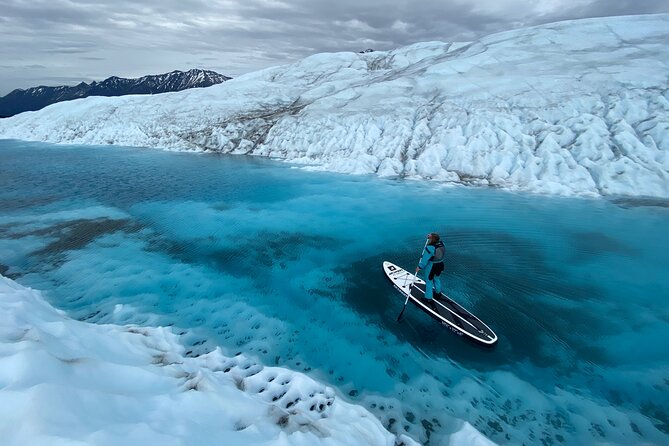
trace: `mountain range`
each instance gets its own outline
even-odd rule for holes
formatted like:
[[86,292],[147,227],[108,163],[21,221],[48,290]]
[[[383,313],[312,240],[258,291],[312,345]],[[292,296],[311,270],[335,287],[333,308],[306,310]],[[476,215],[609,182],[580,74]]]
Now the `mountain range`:
[[179,91],[191,88],[206,87],[221,83],[232,78],[208,70],[192,69],[185,72],[177,70],[168,73],[156,75],[149,75],[138,78],[123,78],[112,76],[100,82],[82,82],[74,86],[59,86],[53,87],[41,86],[24,89],[16,89],[0,99],[0,117],[9,117],[22,112],[39,110],[54,103],[93,96],[121,96],[133,94],[152,94]]

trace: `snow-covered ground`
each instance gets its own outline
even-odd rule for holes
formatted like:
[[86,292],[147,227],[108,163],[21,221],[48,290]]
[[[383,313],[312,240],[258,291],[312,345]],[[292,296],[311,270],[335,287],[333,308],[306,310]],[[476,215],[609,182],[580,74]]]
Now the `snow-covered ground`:
[[[281,445],[416,445],[406,436],[396,437],[384,429],[380,422],[364,408],[344,402],[332,389],[300,373],[276,367],[266,367],[243,355],[227,357],[219,350],[197,357],[189,357],[170,329],[132,326],[98,325],[75,321],[46,303],[39,293],[0,276],[0,431],[3,445],[91,444],[102,445],[266,444]],[[453,444],[492,444],[468,424],[450,438]]]
[[387,52],[317,54],[294,64],[261,70],[210,88],[149,96],[130,96],[115,98],[91,98],[56,104],[38,112],[26,113],[0,121],[0,137],[63,143],[132,145],[181,150],[207,150],[274,157],[333,171],[411,177],[560,194],[601,195],[639,195],[669,197],[669,64],[669,14],[570,21],[495,34],[471,43],[426,42]]

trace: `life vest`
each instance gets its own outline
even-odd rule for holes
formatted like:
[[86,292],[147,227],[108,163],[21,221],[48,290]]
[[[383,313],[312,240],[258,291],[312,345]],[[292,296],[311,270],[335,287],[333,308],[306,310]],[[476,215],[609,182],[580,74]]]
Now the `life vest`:
[[445,247],[443,242],[442,241],[438,241],[437,243],[433,245],[435,247],[435,251],[434,255],[429,259],[433,263],[443,263],[445,255]]

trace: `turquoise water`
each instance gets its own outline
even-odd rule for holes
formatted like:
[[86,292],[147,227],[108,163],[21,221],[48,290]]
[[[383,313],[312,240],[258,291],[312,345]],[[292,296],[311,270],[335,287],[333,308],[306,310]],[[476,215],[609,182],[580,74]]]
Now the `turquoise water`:
[[[669,266],[669,208],[665,202],[649,200],[583,200],[508,193],[491,189],[445,188],[434,184],[309,172],[269,160],[119,147],[59,146],[0,140],[0,273],[44,292],[51,303],[77,319],[100,323],[172,325],[195,355],[220,345],[229,355],[241,351],[258,357],[263,363],[299,370],[336,388],[342,397],[369,408],[392,432],[406,431],[422,443],[440,444],[466,420],[498,444],[591,444],[595,442],[669,444],[669,357],[664,339],[669,335],[669,285],[665,277]],[[500,336],[494,349],[478,348],[443,328],[414,307],[408,307],[402,323],[395,322],[404,302],[381,273],[383,259],[413,270],[428,231],[441,232],[447,245],[447,268],[443,278],[448,294],[480,317]]]

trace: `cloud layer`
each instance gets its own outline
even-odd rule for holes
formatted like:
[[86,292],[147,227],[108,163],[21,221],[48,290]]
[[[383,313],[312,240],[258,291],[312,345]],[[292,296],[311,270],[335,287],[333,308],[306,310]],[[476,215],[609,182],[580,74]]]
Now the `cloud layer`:
[[646,0],[642,2],[623,0],[547,0],[541,3],[530,0],[426,0],[419,2],[404,0],[339,0],[335,2],[319,0],[148,0],[141,2],[126,0],[111,1],[71,0],[0,0],[0,61],[0,96],[14,89],[40,85],[72,84],[84,80],[100,80],[109,76],[135,77],[178,69],[205,68],[233,76],[265,67],[291,62],[314,53],[336,51],[357,51],[369,48],[385,50],[421,41],[461,41],[508,29],[566,19],[598,16],[669,12],[669,4],[664,0]]

